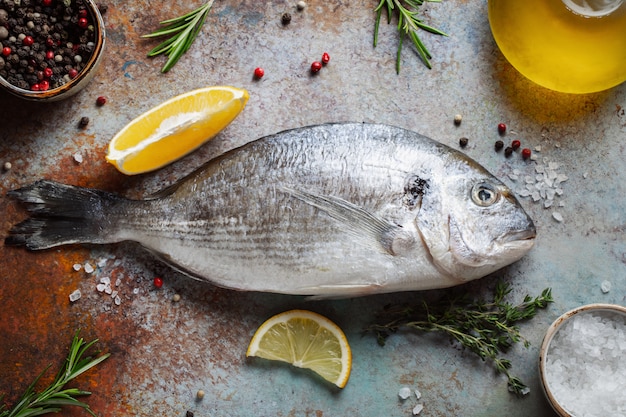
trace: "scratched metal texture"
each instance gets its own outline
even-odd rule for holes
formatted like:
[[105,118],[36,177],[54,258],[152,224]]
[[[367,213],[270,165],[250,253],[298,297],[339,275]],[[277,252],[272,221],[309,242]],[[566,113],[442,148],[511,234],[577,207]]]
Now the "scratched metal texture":
[[[526,176],[534,176],[535,162],[525,162],[517,155],[508,159],[493,150],[498,122],[506,122],[510,130],[504,141],[519,138],[526,147],[542,149],[536,155],[560,163],[559,172],[569,176],[554,206],[548,209],[528,198],[521,199],[539,228],[536,248],[520,262],[462,289],[472,294],[488,294],[499,278],[513,285],[512,302],[551,286],[556,302],[521,329],[531,346],[510,351],[514,372],[529,384],[532,392],[522,399],[507,393],[505,380],[488,365],[453,346],[444,338],[407,333],[393,335],[384,348],[362,330],[386,304],[416,301],[425,294],[409,293],[315,302],[298,297],[232,292],[188,279],[164,266],[132,244],[103,247],[67,247],[36,253],[0,245],[0,391],[10,405],[46,365],[60,366],[76,328],[87,339],[99,338],[98,347],[112,357],[75,383],[94,393],[86,399],[99,416],[184,416],[189,409],[197,416],[410,416],[417,399],[399,400],[397,391],[404,386],[422,391],[423,416],[554,416],[541,392],[537,373],[538,347],[549,324],[564,311],[591,302],[626,304],[626,211],[623,204],[626,193],[626,85],[598,94],[575,96],[550,92],[527,81],[506,62],[489,33],[486,1],[448,0],[425,7],[425,20],[449,33],[449,37],[422,35],[433,56],[433,70],[426,69],[406,43],[399,76],[394,69],[397,38],[394,25],[382,24],[378,48],[372,46],[375,1],[309,1],[306,10],[297,12],[294,1],[216,1],[198,40],[169,74],[159,73],[164,58],[148,59],[145,54],[156,42],[139,38],[163,21],[200,5],[200,1],[170,1],[166,2],[107,0],[107,46],[99,73],[83,92],[68,100],[52,104],[29,103],[0,92],[0,162],[11,162],[12,170],[0,172],[0,238],[26,213],[5,195],[7,191],[42,178],[115,191],[134,198],[148,195],[174,182],[222,151],[279,130],[317,123],[347,120],[388,123],[412,129],[456,148],[461,135],[470,138],[465,151],[517,190]],[[243,113],[220,135],[188,157],[156,173],[126,178],[103,160],[109,139],[134,117],[170,97],[205,85],[232,85],[248,89],[251,97]],[[328,316],[346,331],[354,355],[353,370],[348,385],[340,392],[305,372],[244,356],[254,330],[270,315],[293,308],[307,308]],[[120,306],[96,290],[97,281],[105,275],[119,281]],[[315,77],[307,69],[326,50],[332,61]],[[265,68],[266,77],[255,82],[252,71],[258,66]],[[95,272],[74,271],[73,264],[96,266]],[[68,295],[79,288],[84,296],[71,304]],[[163,276],[164,286],[157,290],[151,282],[154,276]],[[279,22],[284,11],[294,16],[287,27]],[[605,294],[599,289],[603,280],[611,281],[612,290]],[[97,107],[94,100],[102,94],[109,99],[105,106]],[[86,130],[77,126],[83,115],[91,120]],[[62,415],[83,416],[85,412],[67,409]],[[454,126],[453,116],[463,114],[462,125]],[[559,210],[564,221],[554,221],[552,213]],[[206,394],[201,402],[194,397],[201,388]],[[447,291],[427,292],[426,296],[440,296]],[[509,178],[517,169],[522,179]]]

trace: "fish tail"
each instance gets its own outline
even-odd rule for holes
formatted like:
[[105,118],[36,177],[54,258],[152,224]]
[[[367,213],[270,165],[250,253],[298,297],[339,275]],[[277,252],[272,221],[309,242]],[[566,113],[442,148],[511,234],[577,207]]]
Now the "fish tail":
[[112,208],[125,199],[114,194],[98,190],[67,185],[45,180],[41,180],[30,185],[16,190],[10,191],[7,195],[16,199],[25,205],[31,217],[14,226],[5,239],[5,245],[24,246],[31,250],[39,250],[67,244],[90,243],[110,243],[114,241],[114,222],[108,215]]

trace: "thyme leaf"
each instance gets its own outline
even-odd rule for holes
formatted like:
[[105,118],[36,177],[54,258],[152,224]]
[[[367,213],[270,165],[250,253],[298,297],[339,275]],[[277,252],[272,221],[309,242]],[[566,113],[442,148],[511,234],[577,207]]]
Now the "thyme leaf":
[[375,333],[379,344],[383,346],[389,335],[400,330],[411,330],[421,332],[439,332],[447,335],[484,360],[491,360],[497,372],[506,375],[509,390],[518,395],[524,395],[527,387],[522,381],[511,373],[512,364],[508,359],[502,358],[501,354],[506,353],[515,343],[522,342],[526,349],[531,345],[521,334],[517,323],[534,317],[540,309],[546,308],[553,300],[550,288],[544,289],[540,295],[534,298],[526,295],[521,303],[514,305],[504,300],[512,290],[507,284],[500,282],[496,285],[492,300],[470,300],[466,295],[450,298],[429,304],[425,301],[415,306],[401,306],[389,307],[379,314],[378,320],[364,330]]
[[144,38],[153,38],[165,36],[171,36],[148,52],[148,57],[153,57],[163,54],[169,57],[161,70],[162,73],[168,72],[178,61],[185,52],[190,48],[200,31],[213,4],[214,0],[211,0],[198,8],[184,15],[171,19],[159,23],[164,26],[149,34],[141,36]]
[[[92,347],[98,340],[97,339],[87,343],[83,339],[78,337],[79,332],[76,332],[69,349],[69,353],[62,368],[60,369],[53,382],[41,392],[37,393],[35,387],[41,378],[51,366],[46,367],[27,388],[16,404],[9,410],[5,404],[0,404],[0,417],[29,417],[52,413],[60,412],[63,406],[77,406],[83,408],[93,417],[97,417],[88,404],[79,401],[76,397],[90,395],[90,392],[72,388],[64,389],[66,384],[80,375],[104,361],[111,354],[105,354],[95,358],[85,357],[86,351]],[[1,401],[4,396],[0,396]]]
[[427,48],[421,40],[418,34],[421,30],[444,36],[448,36],[445,32],[424,23],[422,19],[418,16],[418,8],[425,2],[440,2],[443,0],[380,0],[379,4],[374,10],[376,14],[373,46],[376,47],[378,43],[378,35],[383,9],[386,11],[388,24],[390,23],[393,15],[396,14],[398,19],[397,29],[400,36],[396,57],[396,72],[400,73],[401,52],[404,38],[408,36],[424,64],[430,69],[432,68],[430,61],[432,57]]

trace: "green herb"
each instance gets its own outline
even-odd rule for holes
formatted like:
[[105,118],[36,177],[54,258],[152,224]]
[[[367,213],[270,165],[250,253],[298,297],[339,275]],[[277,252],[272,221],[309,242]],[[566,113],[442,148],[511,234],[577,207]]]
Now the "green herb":
[[430,53],[418,35],[420,29],[439,35],[447,36],[447,34],[440,30],[425,24],[418,16],[418,8],[425,2],[441,2],[441,0],[381,0],[375,9],[376,15],[374,38],[374,47],[376,47],[378,42],[378,33],[383,10],[385,8],[387,15],[387,21],[389,25],[395,10],[398,17],[398,23],[397,28],[400,34],[396,60],[396,73],[400,72],[401,53],[404,37],[408,36],[415,47],[419,56],[428,68],[432,68],[430,61],[432,57]]
[[102,355],[94,359],[89,357],[83,358],[83,356],[90,347],[98,341],[97,339],[89,343],[85,343],[82,338],[78,339],[78,331],[74,337],[70,347],[68,356],[65,361],[65,366],[60,370],[52,384],[40,393],[35,393],[35,386],[43,375],[50,367],[46,368],[28,387],[22,396],[12,409],[7,409],[6,405],[0,405],[0,417],[29,417],[42,415],[47,413],[60,412],[62,406],[75,406],[82,407],[94,417],[96,416],[87,404],[79,401],[74,397],[90,395],[90,392],[85,391],[74,388],[64,389],[65,385],[72,380],[100,363],[110,356],[110,354]]
[[170,35],[172,36],[151,50],[148,54],[149,58],[163,54],[169,57],[161,71],[163,73],[167,72],[177,63],[180,58],[190,47],[198,35],[213,4],[213,0],[211,0],[202,6],[182,16],[160,22],[163,27],[147,35],[143,35],[144,38],[152,38]]
[[425,302],[415,307],[406,306],[388,307],[381,313],[378,321],[365,330],[376,333],[379,344],[384,345],[386,339],[390,334],[402,329],[430,332],[442,332],[456,340],[463,346],[480,357],[483,361],[489,359],[493,361],[496,371],[507,376],[509,390],[518,395],[525,395],[527,387],[519,378],[512,375],[510,370],[512,365],[509,360],[501,357],[513,344],[522,341],[526,348],[531,344],[521,336],[517,322],[534,317],[539,309],[543,309],[553,301],[551,289],[547,288],[536,299],[526,295],[523,302],[517,305],[513,305],[505,301],[505,297],[511,292],[510,287],[504,283],[497,283],[492,301],[471,300],[465,295],[446,299],[429,305]]

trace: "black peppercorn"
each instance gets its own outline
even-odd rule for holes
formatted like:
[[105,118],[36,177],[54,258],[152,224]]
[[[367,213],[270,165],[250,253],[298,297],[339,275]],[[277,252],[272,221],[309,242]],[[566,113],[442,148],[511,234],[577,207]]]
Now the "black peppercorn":
[[503,149],[504,145],[503,141],[499,140],[498,139],[495,143],[495,150],[497,151],[501,151],[499,150]]
[[506,147],[504,152],[505,156],[506,157],[510,157],[514,151],[512,147],[508,146],[510,147]]
[[467,146],[469,139],[465,137],[463,137],[459,139],[459,143],[461,147],[463,147]]
[[84,116],[83,118],[82,116],[79,122],[79,126],[80,128],[84,128],[88,125],[90,120],[89,119],[88,117]]
[[281,21],[283,25],[286,25],[290,23],[292,18],[290,13],[284,13],[281,18]]
[[194,413],[191,411],[187,411],[186,413],[186,417],[194,417]]

